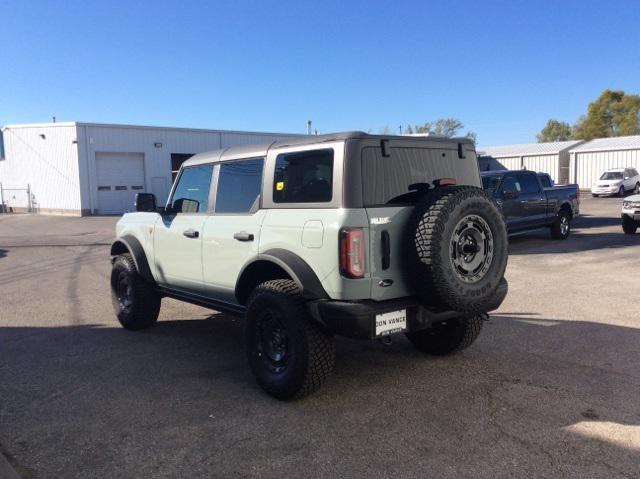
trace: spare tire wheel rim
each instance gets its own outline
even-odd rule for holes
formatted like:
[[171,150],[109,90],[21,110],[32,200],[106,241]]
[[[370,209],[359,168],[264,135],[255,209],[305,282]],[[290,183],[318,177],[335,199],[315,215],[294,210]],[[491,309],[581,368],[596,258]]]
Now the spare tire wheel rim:
[[450,244],[450,257],[453,268],[459,278],[465,282],[470,283],[478,282],[485,276],[491,265],[494,251],[494,245],[493,236],[487,222],[479,216],[471,214],[464,217],[457,223],[454,229]]

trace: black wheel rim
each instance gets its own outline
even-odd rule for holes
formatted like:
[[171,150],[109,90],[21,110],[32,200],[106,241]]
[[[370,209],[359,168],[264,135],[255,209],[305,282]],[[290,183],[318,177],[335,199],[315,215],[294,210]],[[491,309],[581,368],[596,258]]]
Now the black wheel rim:
[[262,313],[258,320],[257,337],[257,354],[262,363],[266,366],[269,371],[280,374],[285,371],[289,360],[289,340],[286,329],[276,313],[272,311],[268,310]]
[[131,309],[133,302],[133,297],[132,286],[128,275],[124,271],[119,275],[118,279],[116,292],[118,301],[121,311],[125,313],[129,313]]
[[470,283],[478,282],[485,276],[492,262],[494,251],[494,239],[488,224],[484,219],[476,215],[467,215],[458,222],[454,229],[450,244],[450,257],[453,268],[459,278],[464,281]]
[[569,221],[567,217],[565,216],[561,216],[560,221],[560,231],[563,236],[568,234],[569,229]]

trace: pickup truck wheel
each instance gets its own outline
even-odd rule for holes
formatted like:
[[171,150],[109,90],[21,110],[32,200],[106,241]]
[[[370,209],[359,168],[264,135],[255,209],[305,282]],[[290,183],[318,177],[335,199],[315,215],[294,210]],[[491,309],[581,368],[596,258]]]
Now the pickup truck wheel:
[[629,234],[631,235],[635,234],[638,228],[638,222],[637,222],[630,218],[626,216],[625,215],[622,219],[622,225],[623,231],[625,234]]
[[315,391],[322,385],[333,370],[335,354],[332,336],[306,314],[305,303],[296,284],[291,280],[280,279],[265,282],[256,287],[248,301],[246,316],[245,335],[246,347],[249,363],[259,385],[269,394],[281,400],[302,397]]
[[503,277],[507,263],[508,243],[506,226],[503,218],[495,203],[482,189],[469,186],[439,187],[427,193],[421,203],[416,206],[409,226],[407,254],[407,270],[410,282],[424,303],[437,308],[445,308],[462,312],[484,312],[492,302]]
[[441,356],[460,351],[469,347],[476,340],[480,333],[484,322],[482,316],[478,315],[470,316],[448,321],[434,325],[431,329],[408,333],[405,334],[414,347],[424,353],[434,355]]
[[560,210],[554,222],[551,227],[551,235],[553,239],[564,240],[568,238],[570,234],[571,219],[569,213],[565,210]]
[[131,330],[139,330],[147,328],[155,324],[159,315],[161,301],[161,297],[154,287],[146,281],[138,274],[134,261],[130,254],[123,254],[116,257],[113,263],[111,278],[111,294],[113,306],[119,321],[124,328]]

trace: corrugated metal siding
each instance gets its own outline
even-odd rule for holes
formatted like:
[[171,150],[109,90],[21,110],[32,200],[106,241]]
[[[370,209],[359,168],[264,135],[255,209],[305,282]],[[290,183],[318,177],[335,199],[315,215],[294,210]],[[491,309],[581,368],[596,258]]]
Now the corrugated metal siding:
[[513,157],[497,158],[496,161],[503,165],[505,169],[514,170],[518,170],[522,168],[521,157]]
[[559,160],[558,155],[540,155],[538,156],[525,156],[523,159],[523,166],[528,170],[548,173],[553,178],[554,182],[558,182]]
[[[78,152],[76,144],[76,127],[67,125],[25,128],[11,127],[4,129],[6,159],[0,162],[0,181],[4,188],[25,188],[30,183],[33,200],[36,206],[44,210],[61,210],[79,213],[81,208],[80,180],[78,165]],[[23,192],[8,192],[5,196],[5,202],[12,207],[26,208],[28,204],[27,195]]]
[[597,180],[606,169],[615,168],[633,167],[640,170],[640,149],[635,150],[617,151],[580,152],[571,153],[570,174],[572,181],[576,182],[583,189],[589,189],[595,180]]

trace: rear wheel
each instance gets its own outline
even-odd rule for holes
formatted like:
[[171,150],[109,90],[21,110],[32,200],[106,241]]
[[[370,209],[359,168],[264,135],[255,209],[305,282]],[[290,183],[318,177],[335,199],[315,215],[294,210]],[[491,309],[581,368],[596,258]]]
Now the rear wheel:
[[419,350],[427,354],[442,356],[463,350],[471,346],[480,334],[484,320],[482,316],[478,315],[468,317],[464,317],[436,324],[431,329],[408,333],[406,335],[410,342]]
[[559,211],[554,223],[551,227],[551,235],[553,239],[563,240],[568,238],[570,234],[571,219],[570,214],[565,210],[563,209]]
[[147,328],[156,323],[160,311],[161,297],[154,287],[141,277],[130,254],[122,254],[114,259],[111,276],[111,291],[112,303],[118,319],[123,327],[130,330],[139,330]]
[[305,396],[315,391],[322,385],[333,370],[335,353],[333,340],[329,333],[307,316],[304,301],[297,286],[292,280],[280,279],[265,282],[256,287],[248,301],[245,330],[246,349],[250,366],[259,385],[269,394],[282,400]]
[[626,216],[625,215],[622,219],[622,224],[623,232],[626,234],[631,234],[629,235],[635,234],[638,228],[638,222],[637,222],[630,218]]

